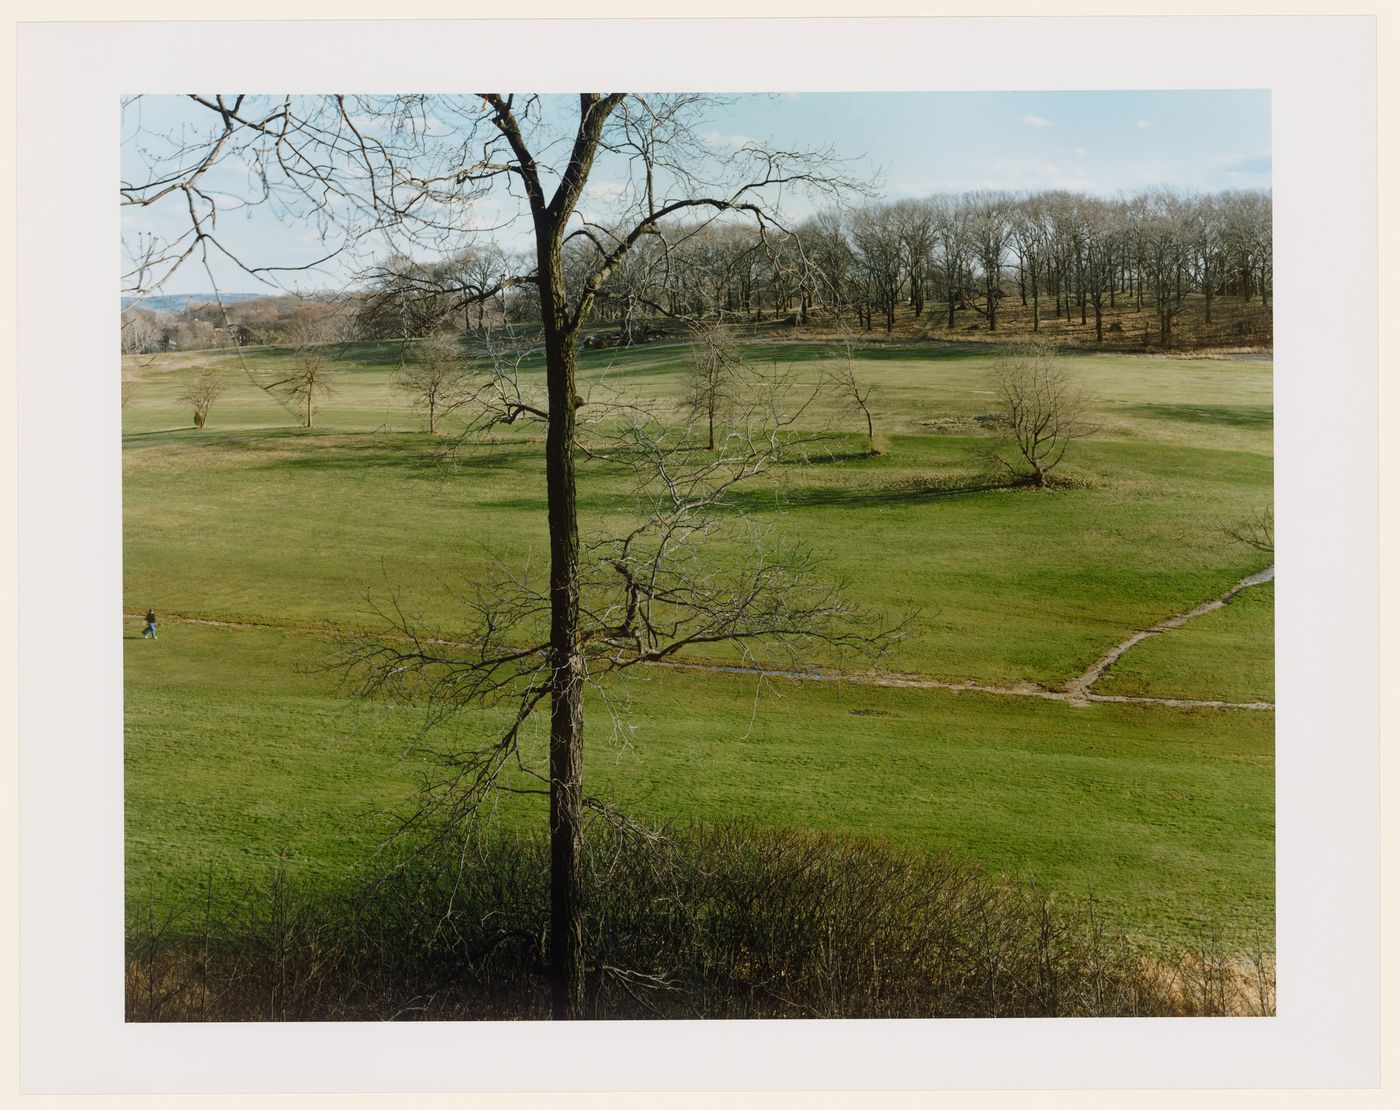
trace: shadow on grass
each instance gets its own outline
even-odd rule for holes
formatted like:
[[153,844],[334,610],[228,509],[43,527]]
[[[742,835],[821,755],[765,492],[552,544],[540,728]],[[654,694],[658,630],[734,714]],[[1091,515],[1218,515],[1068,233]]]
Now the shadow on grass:
[[950,499],[973,494],[1032,488],[1028,482],[997,479],[950,480],[929,479],[904,482],[876,488],[820,487],[805,489],[788,489],[780,495],[769,492],[747,491],[734,494],[729,500],[730,505],[745,511],[756,511],[778,505],[788,510],[811,507],[834,507],[857,508],[867,506],[916,503]]
[[534,443],[506,441],[491,443],[461,442],[450,436],[430,436],[422,432],[349,432],[339,429],[312,429],[284,427],[216,431],[187,428],[130,433],[124,437],[125,446],[150,452],[165,447],[183,450],[199,447],[249,455],[251,467],[292,472],[327,472],[375,468],[449,476],[454,473],[494,473],[512,470],[520,463],[534,457],[538,449]]
[[[865,346],[857,336],[853,356],[859,362],[907,361],[914,358],[922,362],[959,361],[984,358],[998,353],[997,344],[962,343],[935,339],[923,340],[875,340]],[[777,357],[779,361],[791,364],[844,358],[844,349],[839,341],[819,342],[797,340],[786,341],[776,339],[755,341],[747,350],[751,358],[768,358]]]
[[844,452],[834,451],[811,454],[799,464],[795,464],[803,467],[839,464],[847,464],[872,463],[881,458],[881,452],[868,450],[855,452]]
[[1255,406],[1209,406],[1178,404],[1138,404],[1125,407],[1124,411],[1165,420],[1179,421],[1196,424],[1217,425],[1223,424],[1236,426],[1268,428],[1273,426],[1273,412],[1271,408]]
[[315,451],[270,461],[265,465],[271,469],[308,473],[359,471],[372,468],[428,477],[449,477],[459,474],[481,474],[513,471],[521,460],[520,451],[510,447],[471,448],[468,452],[455,452],[437,441],[427,445],[408,445],[400,449],[381,444],[358,446],[325,445]]

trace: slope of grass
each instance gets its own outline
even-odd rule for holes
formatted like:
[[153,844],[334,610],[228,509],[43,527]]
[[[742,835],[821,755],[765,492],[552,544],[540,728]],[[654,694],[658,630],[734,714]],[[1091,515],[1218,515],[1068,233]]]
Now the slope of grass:
[[[127,642],[128,875],[130,886],[177,899],[211,868],[244,877],[277,858],[328,884],[361,865],[419,779],[415,711],[360,704],[320,670],[336,629],[382,627],[373,607],[395,602],[443,634],[466,628],[462,596],[528,564],[543,573],[547,555],[540,428],[512,427],[491,438],[427,437],[391,382],[398,344],[364,344],[342,352],[335,392],[307,431],[241,371],[235,352],[199,352],[128,361],[140,388],[124,415],[125,609],[269,626],[236,630],[167,621],[158,643]],[[891,670],[1002,684],[1063,684],[1128,634],[1218,595],[1261,563],[1224,531],[1271,500],[1270,368],[1267,363],[1071,355],[1073,369],[1096,394],[1100,431],[1065,463],[1066,484],[1053,492],[985,488],[987,434],[974,418],[996,408],[985,378],[993,352],[968,345],[892,344],[860,352],[857,370],[875,386],[876,427],[888,446],[874,457],[834,401],[812,408],[814,422],[838,429],[806,463],[786,465],[735,500],[758,524],[815,550],[878,624],[914,613],[909,633],[882,663]],[[1272,922],[1272,714],[1097,705],[1090,708],[935,691],[782,683],[756,703],[751,678],[652,670],[632,683],[633,703],[615,744],[601,703],[589,703],[588,785],[640,816],[825,828],[966,853],[972,860],[1109,900],[1119,922],[1141,935],[1180,939],[1205,920],[1244,936]],[[1124,656],[1097,691],[1257,701],[1271,665],[1271,611],[1260,592]],[[685,348],[677,343],[582,355],[585,382],[606,379],[675,409],[684,395]],[[580,526],[588,538],[635,518],[630,476],[593,463],[580,464]],[[225,367],[229,389],[199,432],[175,398],[203,362]],[[750,359],[779,361],[801,380],[817,381],[830,345],[755,344]],[[489,734],[491,715],[465,715],[450,726],[459,743]],[[542,815],[521,799],[502,804],[499,821],[536,827]],[[253,379],[265,381],[286,352],[245,351]],[[538,362],[525,366],[526,386],[539,382]]]
[[[833,441],[823,463],[782,467],[774,484],[753,486],[736,500],[792,540],[811,545],[884,622],[916,610],[921,618],[889,667],[952,678],[1061,684],[1130,631],[1190,607],[1258,568],[1250,554],[1225,540],[1223,528],[1268,499],[1272,473],[1268,428],[1196,424],[1116,415],[1115,398],[1172,395],[1183,388],[1218,403],[1260,400],[1268,372],[1253,365],[1097,358],[1075,360],[1115,423],[1072,461],[1076,488],[1047,493],[959,488],[985,485],[985,434],[931,432],[924,425],[930,412],[954,418],[985,410],[986,357],[937,347],[932,359],[871,359],[882,400],[881,423],[913,429],[892,435],[885,455],[865,457],[857,436]],[[530,434],[513,431],[500,442],[447,443],[409,431],[385,431],[387,408],[401,426],[413,424],[382,369],[354,369],[319,429],[294,429],[269,401],[262,430],[230,426],[241,410],[219,411],[208,429],[133,432],[125,450],[127,605],[232,618],[350,623],[364,620],[366,595],[395,592],[439,615],[442,591],[492,581],[497,560],[517,566],[544,553],[542,446]],[[586,537],[632,513],[631,474],[587,464],[580,469],[580,524]],[[612,373],[673,398],[681,393],[684,348],[608,352]],[[152,395],[130,422],[139,428],[171,408]],[[828,354],[825,348],[796,346],[780,353],[791,364]]]

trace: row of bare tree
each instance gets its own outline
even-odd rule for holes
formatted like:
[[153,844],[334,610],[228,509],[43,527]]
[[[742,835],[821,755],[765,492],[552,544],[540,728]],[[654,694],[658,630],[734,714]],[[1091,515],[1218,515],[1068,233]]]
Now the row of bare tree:
[[[1000,303],[1011,296],[1030,309],[1034,332],[1047,317],[1093,321],[1096,339],[1102,342],[1106,310],[1126,304],[1154,313],[1158,341],[1171,343],[1174,323],[1191,293],[1204,297],[1207,325],[1221,296],[1260,300],[1266,310],[1272,285],[1272,200],[1265,191],[1190,195],[1159,189],[1113,200],[1063,191],[1014,194],[979,192],[827,210],[788,230],[722,221],[669,225],[634,245],[599,290],[595,318],[617,321],[620,342],[631,343],[650,317],[814,320],[845,318],[866,330],[893,330],[900,309],[920,318],[936,303],[951,330],[968,311],[991,332],[997,329]],[[502,286],[502,278],[521,269],[518,261],[497,247],[475,248],[436,263],[420,263],[399,255],[372,272],[355,314],[358,333],[365,338],[401,338],[539,319],[539,304],[532,287]],[[587,240],[574,240],[562,256],[565,272],[587,273],[597,249]]]
[[[1187,195],[1161,189],[1113,200],[1063,191],[1014,194],[979,192],[827,210],[788,230],[713,220],[694,225],[674,224],[633,245],[599,290],[595,318],[617,322],[619,343],[631,344],[657,317],[818,320],[845,319],[866,330],[893,330],[900,310],[933,323],[932,304],[951,330],[966,312],[989,331],[997,330],[1001,301],[1011,296],[1030,310],[1033,333],[1045,318],[1092,320],[1096,340],[1103,341],[1106,312],[1124,304],[1153,313],[1157,342],[1166,345],[1189,294],[1204,299],[1204,322],[1211,325],[1217,297],[1258,298],[1266,310],[1272,285],[1272,210],[1268,192]],[[508,276],[522,271],[522,260],[488,241],[436,260],[419,261],[401,252],[372,267],[356,290],[336,297],[274,297],[223,305],[210,301],[170,315],[130,310],[124,316],[123,350],[132,353],[264,343],[298,346],[308,325],[324,330],[332,317],[358,339],[405,339],[539,321],[539,300],[532,285],[510,285]],[[565,273],[583,274],[594,263],[595,245],[579,238],[563,254]]]

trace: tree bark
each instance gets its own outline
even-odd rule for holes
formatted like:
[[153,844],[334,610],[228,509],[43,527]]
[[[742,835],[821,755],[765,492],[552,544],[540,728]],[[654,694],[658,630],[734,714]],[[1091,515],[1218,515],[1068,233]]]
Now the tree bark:
[[579,644],[579,557],[574,446],[577,401],[575,334],[568,324],[558,251],[545,251],[543,242],[539,253],[540,293],[543,310],[549,415],[545,454],[551,560],[550,569],[551,624],[550,647],[550,826],[551,882],[549,942],[552,1007],[556,1021],[582,1017],[583,991],[581,894],[584,659]]

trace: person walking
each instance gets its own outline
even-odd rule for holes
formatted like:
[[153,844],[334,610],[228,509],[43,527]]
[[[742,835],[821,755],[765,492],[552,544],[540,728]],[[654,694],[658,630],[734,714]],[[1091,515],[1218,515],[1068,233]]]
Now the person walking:
[[143,638],[157,639],[156,626],[157,622],[153,609],[148,609],[145,619],[145,625],[143,631]]

